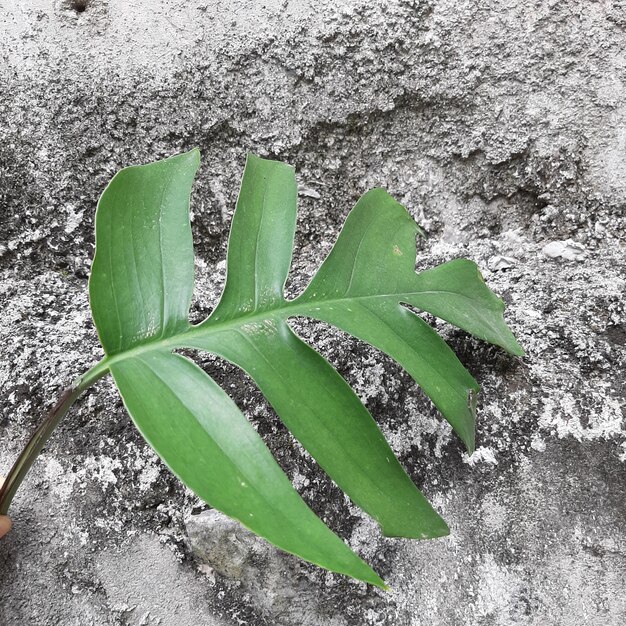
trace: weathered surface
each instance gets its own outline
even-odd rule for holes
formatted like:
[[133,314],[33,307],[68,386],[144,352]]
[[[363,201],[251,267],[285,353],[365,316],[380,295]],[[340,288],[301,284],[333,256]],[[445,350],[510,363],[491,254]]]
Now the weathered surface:
[[626,617],[626,315],[625,310],[626,170],[626,7],[622,1],[576,2],[397,0],[143,2],[92,0],[18,3],[0,0],[0,346],[0,472],[6,471],[56,392],[101,355],[87,309],[86,282],[93,245],[93,212],[98,195],[116,169],[199,145],[204,159],[192,200],[197,261],[196,319],[208,314],[222,285],[227,231],[246,150],[295,163],[301,188],[296,259],[289,289],[300,290],[330,247],[351,204],[367,188],[381,184],[404,203],[430,236],[420,244],[420,268],[463,255],[478,261],[490,286],[508,301],[507,318],[528,354],[520,361],[437,324],[482,386],[477,453],[470,459],[408,377],[380,354],[318,324],[297,325],[352,383],[384,429],[402,461],[451,526],[451,537],[426,543],[382,539],[372,523],[341,496],[293,442],[244,375],[210,358],[200,359],[252,418],[307,501],[386,578],[393,590],[383,594],[267,549],[237,550],[237,571],[212,567],[193,519],[203,508],[151,454],[132,427],[110,382],[104,381],[73,410],[46,449],[14,503],[15,530],[0,544],[0,625],[229,624],[394,625],[623,624]]

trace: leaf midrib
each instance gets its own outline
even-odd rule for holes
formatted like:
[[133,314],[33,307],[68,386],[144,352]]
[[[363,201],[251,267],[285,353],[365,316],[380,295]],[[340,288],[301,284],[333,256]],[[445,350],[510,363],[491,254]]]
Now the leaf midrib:
[[316,319],[314,306],[318,305],[325,306],[335,303],[347,303],[351,301],[368,300],[382,298],[396,298],[399,303],[408,297],[418,295],[452,295],[472,301],[470,297],[458,292],[443,290],[426,290],[421,291],[354,296],[316,300],[303,298],[306,292],[292,300],[276,300],[277,306],[256,311],[218,322],[211,322],[212,315],[197,325],[189,325],[186,330],[168,337],[160,337],[115,354],[106,356],[82,376],[77,384],[85,384],[93,382],[107,374],[110,366],[155,350],[194,347],[185,341],[188,339],[233,329],[239,329],[243,324],[264,320],[270,317],[278,317],[284,319],[299,314]]

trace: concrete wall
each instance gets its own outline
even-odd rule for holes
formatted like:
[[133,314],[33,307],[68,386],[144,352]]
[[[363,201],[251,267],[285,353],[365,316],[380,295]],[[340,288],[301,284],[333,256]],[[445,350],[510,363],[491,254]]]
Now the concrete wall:
[[192,198],[197,264],[194,320],[207,315],[223,282],[226,235],[247,150],[296,164],[301,192],[296,256],[290,290],[299,290],[328,251],[350,206],[369,186],[382,185],[403,202],[430,237],[419,245],[420,268],[464,255],[480,264],[489,285],[508,302],[506,317],[528,354],[516,360],[440,323],[438,327],[482,386],[478,423],[478,450],[470,459],[408,376],[376,351],[316,323],[298,327],[349,379],[382,427],[404,465],[451,526],[450,537],[428,542],[382,539],[372,522],[348,502],[293,442],[246,377],[215,359],[202,358],[204,368],[222,382],[257,426],[310,505],[387,579],[393,591],[385,593],[322,571],[256,542],[208,511],[169,474],[135,432],[110,381],[103,381],[79,402],[52,439],[13,504],[14,530],[0,545],[0,625],[307,625],[317,626],[536,625],[620,625],[626,620],[626,453],[625,410],[626,4],[620,0],[546,2],[537,0],[214,0],[129,2],[125,0],[0,0],[0,473],[8,468],[55,394],[101,355],[89,315],[86,294],[96,199],[116,169],[200,146],[204,160]]

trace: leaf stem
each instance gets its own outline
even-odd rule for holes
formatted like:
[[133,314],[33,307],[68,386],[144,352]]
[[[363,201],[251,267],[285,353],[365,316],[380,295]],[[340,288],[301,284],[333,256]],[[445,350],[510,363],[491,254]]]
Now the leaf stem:
[[12,500],[16,492],[35,460],[61,419],[68,411],[80,395],[97,380],[106,374],[108,370],[104,364],[105,359],[92,368],[63,391],[57,401],[46,416],[18,457],[0,488],[0,515],[6,515]]

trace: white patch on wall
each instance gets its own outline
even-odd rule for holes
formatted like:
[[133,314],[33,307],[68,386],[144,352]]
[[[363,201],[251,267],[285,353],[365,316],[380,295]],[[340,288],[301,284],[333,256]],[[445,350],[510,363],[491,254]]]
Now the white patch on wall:
[[542,438],[538,433],[534,433],[531,440],[530,447],[534,450],[540,452],[545,451],[546,447],[545,441]]
[[55,498],[61,501],[66,501],[70,499],[72,495],[74,486],[76,479],[76,475],[71,472],[67,472],[65,468],[52,456],[42,454],[40,457],[45,464],[44,474],[47,481],[49,483],[50,489]]
[[462,458],[463,462],[473,467],[477,464],[482,463],[486,463],[494,466],[498,464],[494,451],[488,447],[481,446],[475,450],[475,452],[470,456],[463,452]]
[[149,465],[143,468],[139,476],[139,486],[142,491],[147,491],[150,489],[154,482],[156,482],[158,478],[160,473],[159,468],[155,465]]
[[601,409],[589,416],[588,426],[584,428],[581,422],[580,408],[571,394],[565,392],[558,402],[551,398],[546,398],[543,412],[539,420],[540,429],[555,432],[560,439],[571,435],[579,441],[603,439],[607,439],[623,433],[623,417],[620,404],[615,398],[607,397],[597,398],[601,403]]
[[478,568],[479,577],[477,598],[475,604],[477,617],[486,617],[506,614],[504,609],[514,604],[519,588],[523,585],[522,581],[509,570],[497,564],[491,554],[485,554]]
[[83,460],[81,469],[77,473],[78,476],[89,480],[94,480],[105,486],[117,483],[117,478],[113,470],[121,469],[122,465],[119,459],[115,459],[104,455],[96,457],[94,456],[88,456]]
[[501,532],[506,530],[508,517],[506,507],[500,502],[495,494],[488,494],[484,499],[481,504],[482,521],[487,530],[494,532]]
[[76,211],[74,205],[66,205],[67,217],[65,228],[65,232],[68,234],[72,233],[80,224],[82,220],[84,211],[82,210]]

